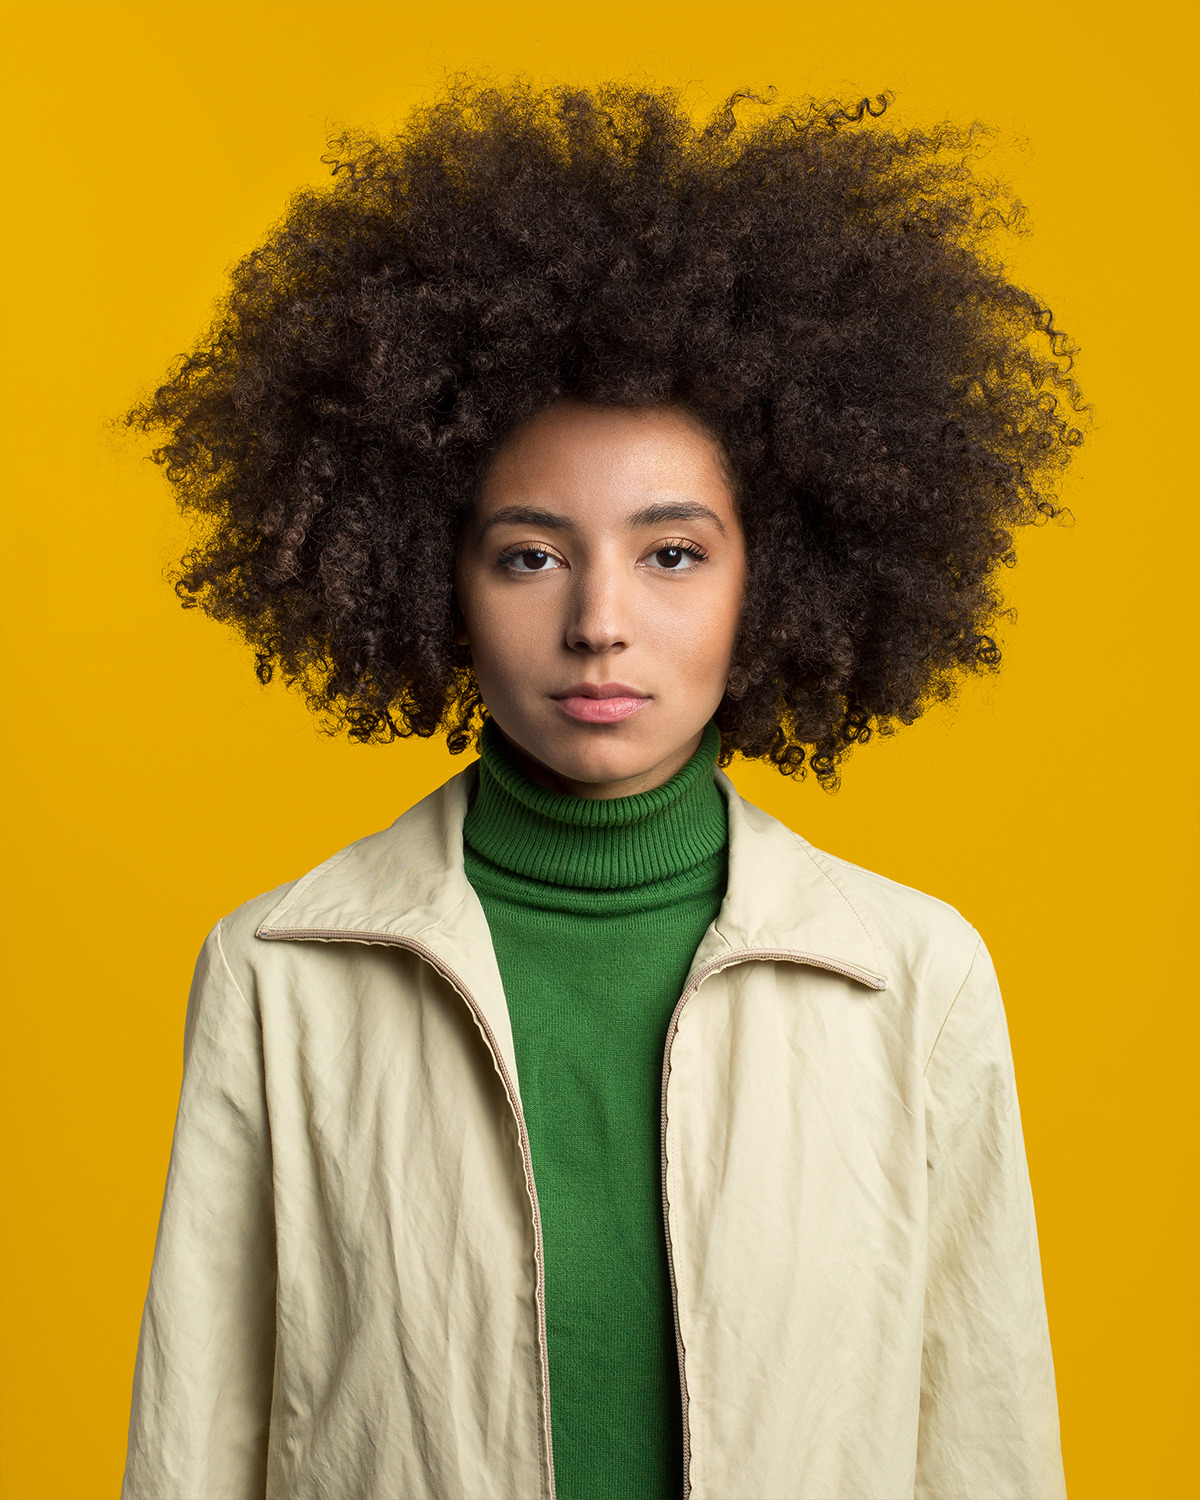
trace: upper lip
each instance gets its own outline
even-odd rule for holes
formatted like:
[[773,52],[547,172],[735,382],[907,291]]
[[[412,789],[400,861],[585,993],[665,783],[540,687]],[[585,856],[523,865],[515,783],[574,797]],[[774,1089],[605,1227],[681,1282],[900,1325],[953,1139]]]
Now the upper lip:
[[550,696],[557,699],[568,697],[608,698],[615,697],[648,697],[649,695],[625,684],[617,682],[610,682],[602,684],[581,683]]

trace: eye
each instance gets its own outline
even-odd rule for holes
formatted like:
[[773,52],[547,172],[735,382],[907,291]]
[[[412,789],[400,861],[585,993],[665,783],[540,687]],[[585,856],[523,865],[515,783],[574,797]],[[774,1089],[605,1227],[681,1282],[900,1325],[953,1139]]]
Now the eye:
[[504,569],[518,574],[551,571],[563,565],[562,560],[544,549],[535,547],[517,547],[504,551],[499,560],[499,565]]
[[653,571],[661,570],[679,572],[690,570],[707,560],[707,553],[694,543],[680,541],[660,547],[648,555],[647,561],[654,560],[651,564]]

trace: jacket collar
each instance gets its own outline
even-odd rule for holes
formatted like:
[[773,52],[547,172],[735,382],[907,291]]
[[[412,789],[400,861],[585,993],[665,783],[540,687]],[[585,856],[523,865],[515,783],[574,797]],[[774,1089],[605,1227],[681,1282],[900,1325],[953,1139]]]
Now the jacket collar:
[[[255,935],[264,940],[308,940],[395,944],[430,955],[489,1024],[506,1059],[513,1061],[512,1030],[484,910],[464,872],[462,826],[477,769],[473,763],[399,817],[389,828],[356,841],[299,879],[261,921]],[[695,954],[688,981],[702,969],[767,955],[837,970],[874,989],[887,988],[874,936],[838,882],[833,862],[773,817],[742,798],[725,773],[717,771],[717,783],[727,801],[729,817],[729,869],[726,899]]]

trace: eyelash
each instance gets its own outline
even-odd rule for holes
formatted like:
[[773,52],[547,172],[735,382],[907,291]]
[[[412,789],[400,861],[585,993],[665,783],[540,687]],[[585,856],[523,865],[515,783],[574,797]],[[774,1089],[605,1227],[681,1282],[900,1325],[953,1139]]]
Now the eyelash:
[[[553,570],[543,569],[529,569],[519,570],[511,565],[514,560],[530,554],[544,555],[562,561],[558,556],[543,545],[518,544],[506,549],[500,555],[496,564],[502,569],[513,572],[524,572],[533,573]],[[681,539],[677,540],[671,539],[650,551],[646,556],[653,556],[666,551],[679,552],[691,557],[697,564],[708,561],[708,553],[697,544]],[[685,571],[689,569],[661,568],[663,572]]]

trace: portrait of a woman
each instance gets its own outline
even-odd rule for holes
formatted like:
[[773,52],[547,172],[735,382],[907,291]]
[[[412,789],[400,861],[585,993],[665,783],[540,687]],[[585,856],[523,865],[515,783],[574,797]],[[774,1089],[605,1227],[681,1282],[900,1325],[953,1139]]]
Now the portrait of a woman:
[[342,1500],[806,1497],[1043,1500],[1065,1495],[1053,1364],[1006,1013],[984,934],[948,903],[818,848],[739,795],[724,770],[735,754],[835,788],[852,746],[909,724],[969,674],[997,669],[998,574],[1023,526],[1058,515],[1054,485],[1083,432],[1069,344],[1042,303],[1007,277],[987,248],[1010,208],[975,163],[972,131],[894,126],[886,97],[837,103],[738,97],[696,122],[667,87],[501,87],[461,79],[394,132],[337,141],[328,188],[297,193],[285,217],[237,267],[213,327],[134,413],[196,531],[175,578],[180,598],[243,634],[260,672],[300,687],[315,712],[361,742],[443,734],[465,768],[390,824],[217,921],[203,946],[188,1007],[184,1078],[135,1374],[124,1499],[283,1496]]

